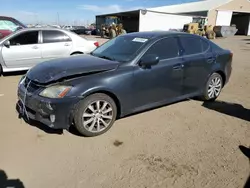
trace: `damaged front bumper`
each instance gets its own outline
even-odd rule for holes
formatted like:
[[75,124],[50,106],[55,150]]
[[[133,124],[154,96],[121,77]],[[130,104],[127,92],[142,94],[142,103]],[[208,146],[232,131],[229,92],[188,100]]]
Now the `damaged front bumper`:
[[71,121],[71,116],[75,106],[79,101],[80,99],[77,97],[70,97],[59,99],[53,99],[45,98],[40,96],[36,93],[26,93],[26,96],[25,93],[25,89],[20,85],[18,91],[18,95],[17,110],[19,114],[29,120],[30,119],[40,122],[54,129],[67,129],[70,127]]

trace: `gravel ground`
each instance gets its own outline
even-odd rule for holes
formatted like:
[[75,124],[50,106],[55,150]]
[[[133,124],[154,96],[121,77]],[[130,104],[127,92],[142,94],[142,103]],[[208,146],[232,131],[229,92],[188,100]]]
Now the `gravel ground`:
[[[26,188],[143,188],[163,188],[167,187],[194,188],[242,188],[246,182],[249,175],[249,161],[239,149],[240,145],[250,147],[250,60],[249,56],[250,48],[250,37],[235,37],[226,39],[218,39],[214,41],[226,48],[230,49],[234,52],[233,73],[229,83],[223,90],[218,100],[212,104],[208,104],[195,100],[188,100],[125,118],[116,122],[112,129],[102,136],[91,138],[80,137],[73,132],[62,132],[52,131],[43,127],[27,125],[23,120],[18,119],[15,109],[17,84],[22,74],[10,74],[0,78],[0,150],[0,183],[18,184],[18,178]],[[95,38],[101,43],[105,41]]]

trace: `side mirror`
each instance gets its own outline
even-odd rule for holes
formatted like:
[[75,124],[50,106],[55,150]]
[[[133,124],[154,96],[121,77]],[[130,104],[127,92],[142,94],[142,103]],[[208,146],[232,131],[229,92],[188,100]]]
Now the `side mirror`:
[[139,64],[140,66],[145,67],[150,67],[154,65],[157,65],[158,64],[160,60],[158,56],[154,54],[149,54],[144,56],[143,56],[140,61]]
[[18,26],[15,31],[17,31],[23,29],[22,27]]
[[8,48],[10,47],[10,41],[8,40],[4,42],[4,46]]

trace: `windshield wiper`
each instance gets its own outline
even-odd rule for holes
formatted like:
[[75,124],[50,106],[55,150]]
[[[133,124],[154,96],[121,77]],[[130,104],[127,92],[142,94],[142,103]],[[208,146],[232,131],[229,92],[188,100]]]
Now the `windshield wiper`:
[[117,61],[115,59],[104,55],[102,56],[97,56],[97,57],[109,60],[113,61]]
[[114,61],[118,61],[116,59],[103,55],[99,55],[95,54],[92,52],[91,51],[90,55],[100,58],[109,60]]

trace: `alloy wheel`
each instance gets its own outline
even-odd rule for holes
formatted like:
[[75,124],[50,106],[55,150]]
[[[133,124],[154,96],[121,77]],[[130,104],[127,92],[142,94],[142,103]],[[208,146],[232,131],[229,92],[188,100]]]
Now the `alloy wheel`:
[[219,95],[221,91],[222,87],[222,79],[221,81],[220,77],[215,77],[212,79],[211,80],[208,87],[208,95],[210,99],[215,98],[217,98]]
[[101,132],[102,131],[109,127],[113,119],[113,110],[111,105],[109,102],[102,100],[97,100],[88,105],[86,109],[85,109],[82,117],[83,121],[82,120],[84,128],[90,132],[95,133]]

